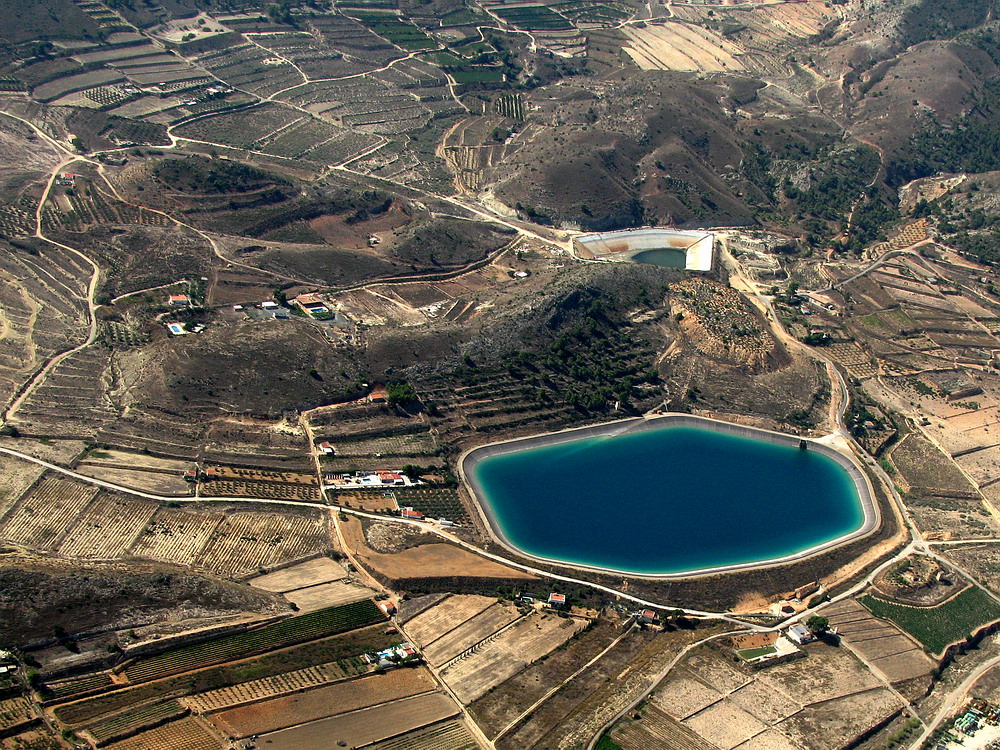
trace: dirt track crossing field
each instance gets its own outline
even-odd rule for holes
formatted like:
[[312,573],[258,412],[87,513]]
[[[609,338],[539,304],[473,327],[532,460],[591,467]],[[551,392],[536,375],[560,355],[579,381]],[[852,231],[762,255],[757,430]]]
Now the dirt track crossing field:
[[495,603],[495,599],[489,597],[472,595],[452,595],[409,620],[405,625],[407,633],[419,646],[426,646]]
[[489,637],[521,616],[517,608],[512,604],[507,603],[501,604],[497,603],[471,618],[433,642],[424,649],[425,658],[434,666],[442,665]]
[[585,626],[586,621],[560,617],[550,614],[534,614],[524,618],[495,638],[473,649],[442,672],[441,676],[464,704],[470,703],[515,674],[532,662],[543,657],[565,642]]

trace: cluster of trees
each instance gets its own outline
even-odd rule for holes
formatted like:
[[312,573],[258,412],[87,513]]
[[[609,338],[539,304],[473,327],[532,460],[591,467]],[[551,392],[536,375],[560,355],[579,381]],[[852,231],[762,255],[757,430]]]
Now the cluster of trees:
[[288,185],[289,183],[283,178],[243,163],[234,161],[191,156],[186,158],[165,159],[158,162],[153,171],[154,176],[171,189],[185,192],[215,194],[238,193],[258,189],[267,185]]
[[890,184],[897,187],[914,179],[930,176],[938,172],[984,172],[1000,169],[1000,80],[985,82],[974,110],[949,126],[934,123],[913,136],[901,150],[899,156],[889,165],[887,178]]
[[524,383],[521,393],[526,400],[538,403],[564,403],[586,413],[600,413],[608,410],[618,401],[620,409],[628,411],[638,386],[660,382],[659,374],[645,357],[645,348],[629,334],[621,330],[620,322],[613,318],[597,298],[587,303],[576,322],[562,320],[557,325],[560,330],[545,349],[538,351],[514,351],[507,358],[506,370],[511,377]]

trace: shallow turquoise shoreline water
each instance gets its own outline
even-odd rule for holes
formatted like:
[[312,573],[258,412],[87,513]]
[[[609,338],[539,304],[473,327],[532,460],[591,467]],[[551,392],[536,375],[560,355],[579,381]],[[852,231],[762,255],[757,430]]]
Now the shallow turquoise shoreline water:
[[620,435],[582,438],[558,444],[515,451],[482,459],[472,469],[483,501],[506,541],[527,554],[558,561],[649,575],[664,575],[762,561],[792,555],[852,533],[864,525],[864,512],[856,487],[845,469],[832,459],[812,451],[690,426],[670,426]]

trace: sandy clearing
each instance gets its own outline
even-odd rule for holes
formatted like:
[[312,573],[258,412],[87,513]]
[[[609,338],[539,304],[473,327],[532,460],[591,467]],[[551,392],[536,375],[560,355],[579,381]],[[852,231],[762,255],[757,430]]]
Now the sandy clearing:
[[729,750],[769,728],[765,724],[730,700],[724,700],[687,719],[683,723],[701,736],[724,750]]
[[676,676],[659,686],[652,698],[652,703],[676,719],[683,719],[704,709],[713,703],[723,698],[723,694],[695,679],[686,672],[678,672]]

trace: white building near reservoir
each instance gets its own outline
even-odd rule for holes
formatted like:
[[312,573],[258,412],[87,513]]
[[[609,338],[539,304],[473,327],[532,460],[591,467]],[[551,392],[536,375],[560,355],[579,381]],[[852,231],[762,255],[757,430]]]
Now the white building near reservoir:
[[663,250],[683,251],[685,255],[684,269],[695,271],[708,271],[712,269],[715,236],[713,232],[701,230],[690,231],[667,228],[641,228],[579,235],[573,239],[574,251],[579,258],[586,260],[597,260],[613,262],[636,261],[636,256],[648,251]]

